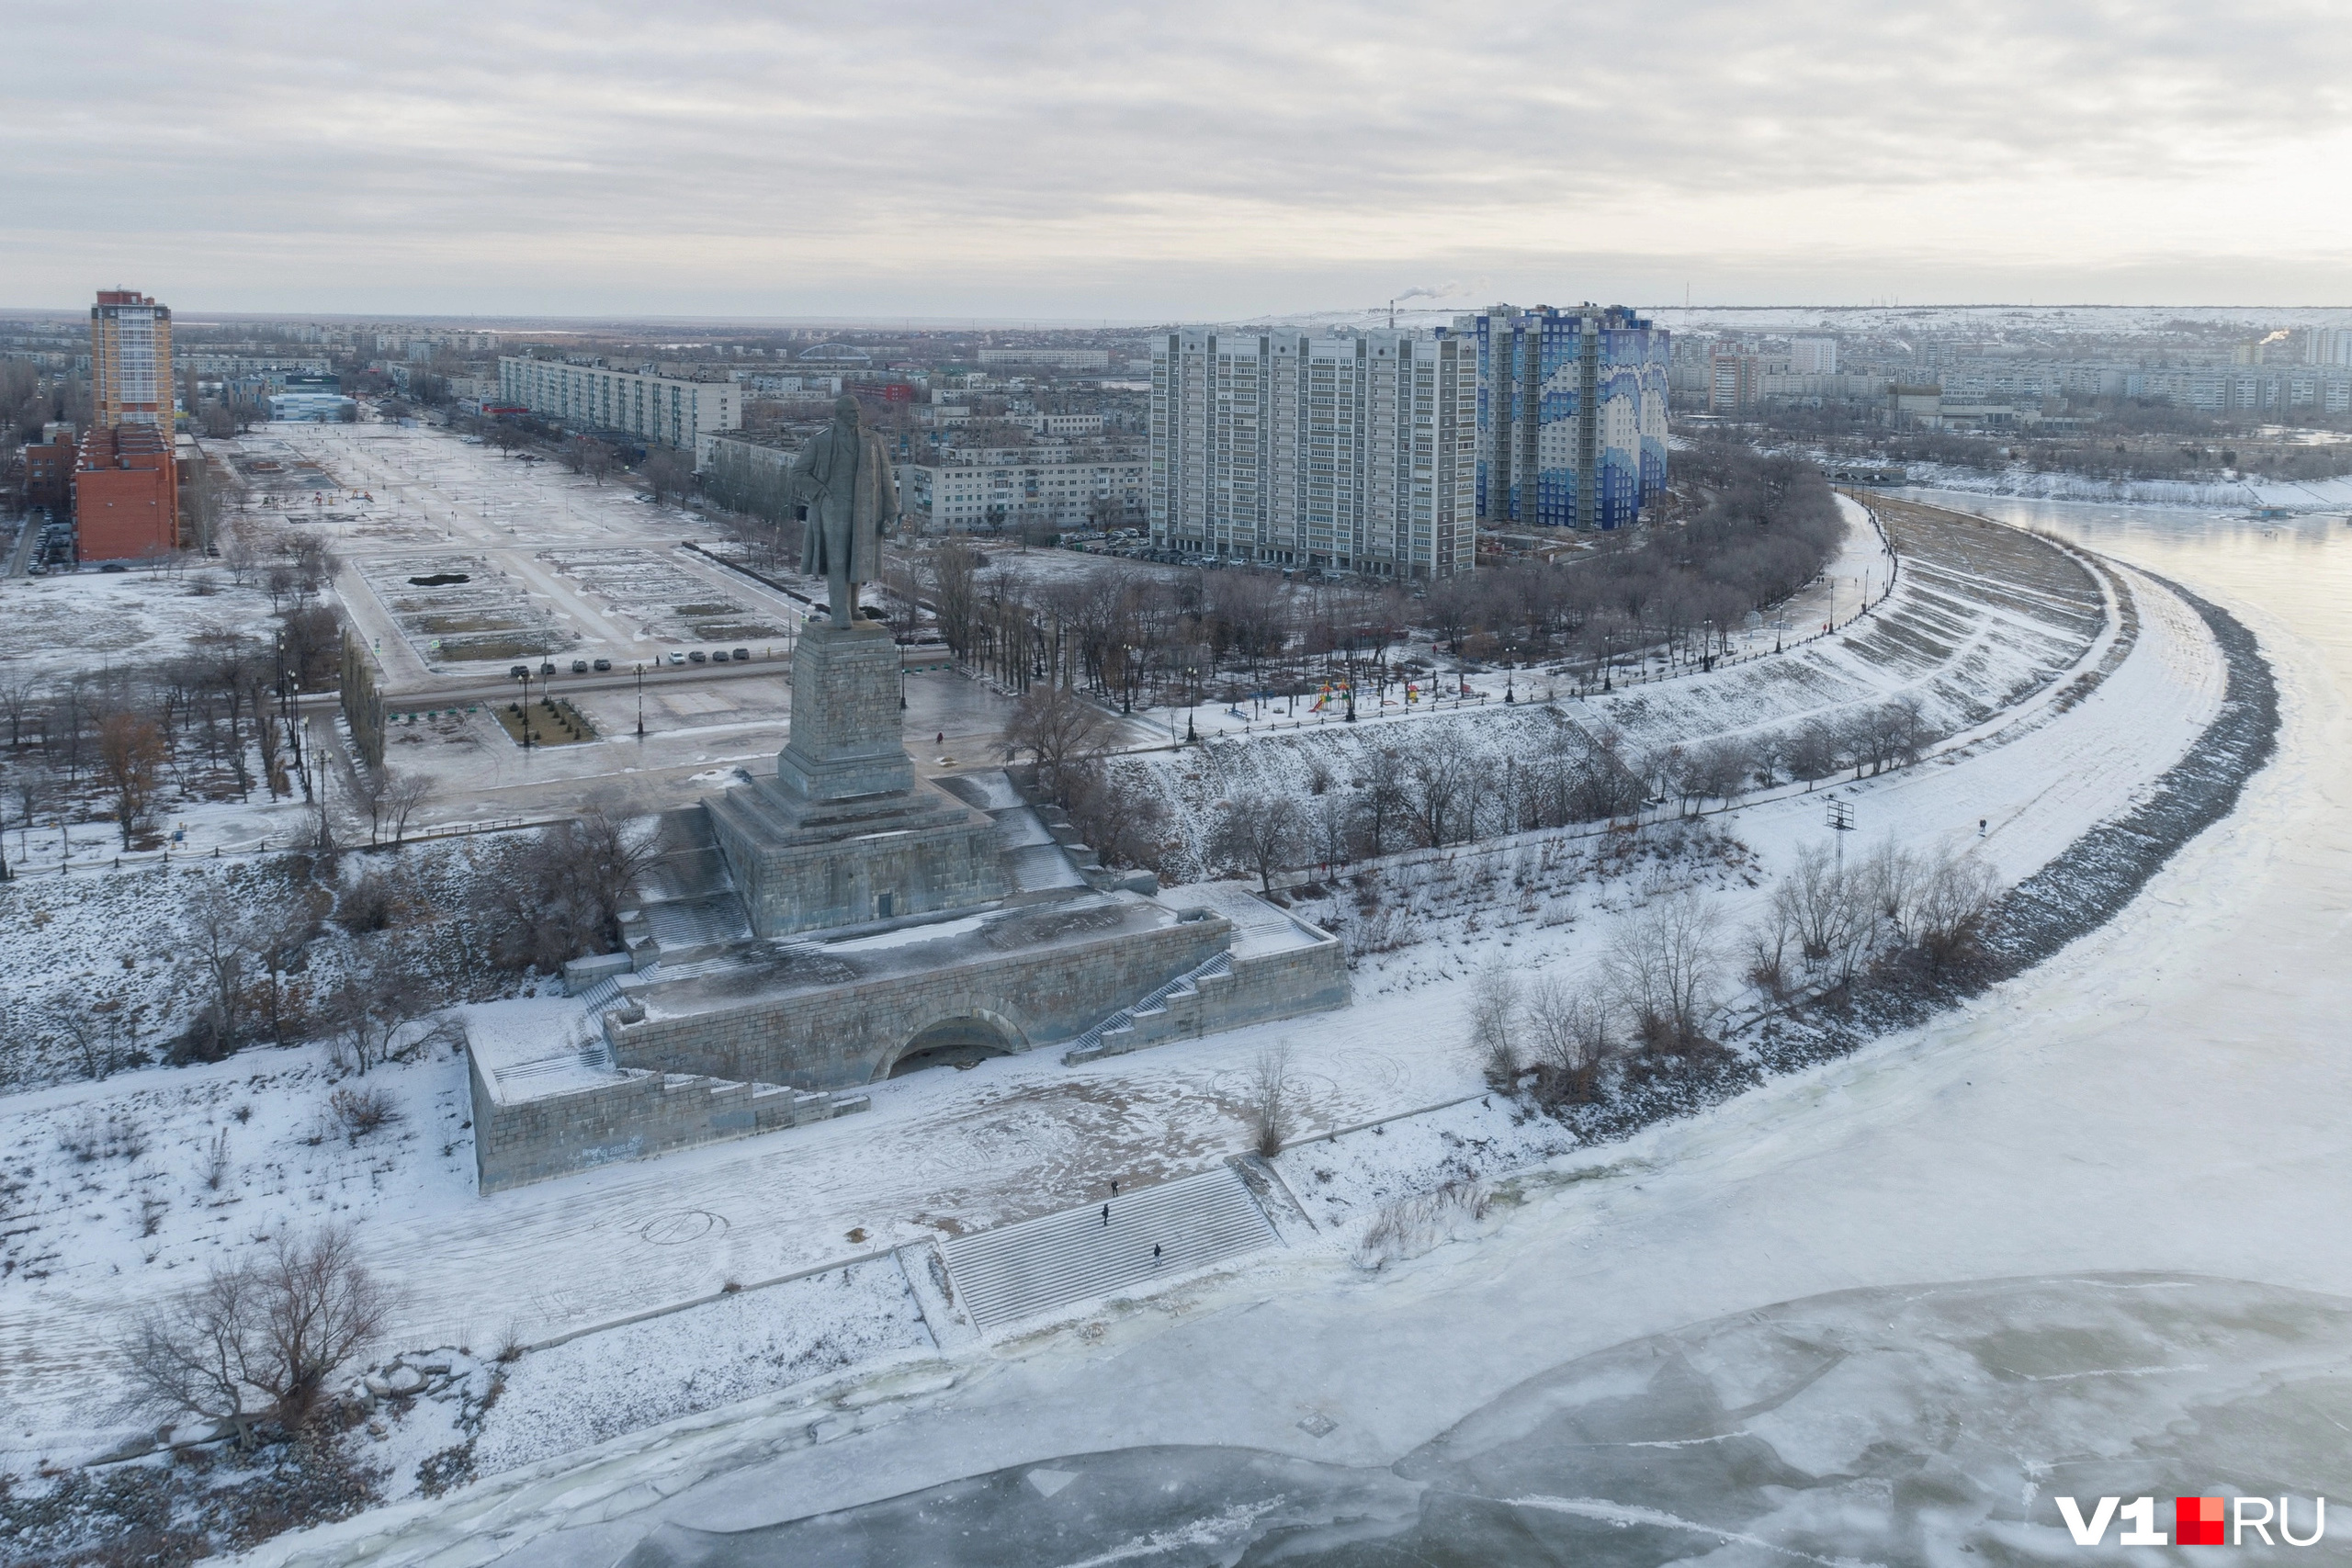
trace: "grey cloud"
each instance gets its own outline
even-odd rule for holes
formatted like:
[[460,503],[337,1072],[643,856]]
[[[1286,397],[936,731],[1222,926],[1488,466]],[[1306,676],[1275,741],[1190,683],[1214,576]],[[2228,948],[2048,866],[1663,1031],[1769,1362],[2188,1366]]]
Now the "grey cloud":
[[[883,280],[911,308],[982,273],[1016,288],[1024,259],[1041,296],[1151,256],[1172,274],[1247,266],[1352,281],[1352,262],[1377,254],[1395,276],[1431,276],[1474,237],[1503,256],[1549,248],[1588,211],[1616,215],[1572,250],[1672,258],[1690,239],[1641,232],[1645,202],[1695,207],[1817,193],[1959,193],[1993,173],[2061,190],[2076,182],[2146,186],[2148,222],[2087,265],[2120,265],[2168,245],[2209,256],[2224,235],[2184,233],[2160,194],[2175,183],[2272,165],[2345,118],[2352,43],[2323,6],[1755,4],[1538,6],[1480,0],[1468,5],[1022,5],[888,10],[828,6],[109,6],[96,13],[14,11],[0,192],[13,219],[0,249],[28,303],[79,297],[62,285],[110,255],[148,267],[175,256],[204,290],[248,303],[277,287],[312,298],[340,280],[462,294],[466,272],[503,290],[535,274],[553,295],[639,288],[648,305],[699,293],[790,310],[792,299]],[[1824,247],[1911,267],[1901,239],[1864,229],[1821,235]],[[275,257],[281,276],[228,276],[228,259]]]

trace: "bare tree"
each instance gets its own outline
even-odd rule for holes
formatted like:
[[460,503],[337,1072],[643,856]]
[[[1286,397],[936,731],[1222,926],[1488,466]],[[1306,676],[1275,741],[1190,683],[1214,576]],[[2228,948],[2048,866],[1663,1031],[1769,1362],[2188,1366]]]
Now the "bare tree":
[[1773,890],[1773,919],[1793,933],[1809,972],[1835,968],[1840,983],[1849,978],[1867,946],[1871,924],[1867,899],[1859,896],[1854,877],[1836,865],[1830,847],[1815,843],[1800,849],[1795,865]]
[[1916,889],[1909,929],[1911,935],[1939,976],[1950,964],[1976,951],[1998,898],[1999,884],[1993,868],[1971,857],[1954,856],[1947,849],[1926,870]]
[[1261,1052],[1253,1063],[1249,1082],[1249,1111],[1255,1151],[1268,1159],[1279,1154],[1290,1131],[1295,1090],[1289,1044],[1283,1042]]
[[435,785],[429,776],[414,772],[404,772],[392,776],[384,792],[383,809],[389,818],[394,844],[402,843],[411,817],[434,795]]
[[265,1420],[293,1431],[308,1418],[328,1378],[381,1332],[392,1308],[392,1293],[360,1263],[348,1227],[328,1226],[304,1237],[280,1234],[257,1255],[213,1268],[206,1281],[189,1295],[143,1316],[122,1348],[132,1405],[170,1418],[192,1413],[234,1429],[241,1446],[250,1446]]
[[1424,845],[1439,848],[1448,841],[1449,829],[1461,838],[1456,814],[1471,786],[1471,765],[1457,726],[1435,723],[1403,750],[1401,760],[1406,795]]
[[306,600],[316,595],[334,574],[339,564],[323,538],[316,535],[299,533],[288,534],[285,539],[294,571],[293,587],[299,597]]
[[1518,1034],[1521,1002],[1521,986],[1516,969],[1498,955],[1482,966],[1474,978],[1470,1005],[1471,1044],[1488,1084],[1506,1092],[1516,1090],[1522,1065]]
[[607,942],[618,944],[618,916],[642,874],[659,853],[658,837],[638,819],[616,815],[613,797],[603,794],[591,797],[579,818],[555,830],[550,840],[558,853],[565,854]]
[[1096,752],[1112,722],[1101,708],[1062,684],[1049,681],[1029,688],[1005,728],[1002,744],[1005,756],[1016,757],[1024,750],[1034,755],[1038,765],[1040,787],[1058,800],[1065,795],[1068,773],[1072,764]]
[[1288,795],[1255,792],[1228,799],[1222,807],[1216,837],[1222,852],[1243,861],[1261,875],[1261,892],[1270,893],[1272,871],[1286,866],[1298,840],[1301,813],[1297,801]]
[[685,454],[667,448],[650,452],[641,466],[640,471],[655,502],[660,503],[691,491],[694,477],[692,461]]
[[233,1430],[241,1449],[253,1446],[255,1425],[270,1414],[271,1397],[263,1386],[266,1352],[262,1326],[266,1314],[251,1262],[215,1266],[203,1284],[182,1298],[141,1318],[121,1348],[130,1408],[171,1419],[192,1414]]
[[1658,1049],[1687,1052],[1707,1043],[1702,1026],[1713,1005],[1719,965],[1720,911],[1698,894],[1686,892],[1656,900],[1615,933],[1604,960],[1603,974],[1645,1044]]
[[329,1050],[334,1065],[364,1077],[372,1067],[414,1055],[421,1043],[409,1028],[435,1010],[436,999],[411,953],[395,942],[382,946],[368,967],[349,972],[326,997],[326,1016],[330,1023]]
[[959,542],[950,542],[929,553],[929,563],[933,610],[941,636],[957,660],[967,659],[972,646],[980,609],[976,578],[986,558],[979,551]]
[[130,848],[133,829],[144,819],[155,791],[157,773],[165,758],[164,739],[152,722],[134,714],[121,711],[108,716],[102,725],[99,739],[100,760],[114,795],[123,847]]
[[368,818],[370,848],[379,845],[390,776],[389,767],[357,765],[353,769],[351,795]]
[[204,973],[209,992],[207,1008],[192,1032],[200,1036],[198,1055],[213,1061],[233,1049],[243,1023],[248,991],[246,974],[258,944],[254,922],[220,883],[208,879],[187,907],[187,950]]
[[1537,1068],[1538,1097],[1549,1103],[1589,1103],[1597,1090],[1600,1073],[1615,1048],[1606,1007],[1555,975],[1542,975],[1527,988],[1521,1010],[1528,1043]]

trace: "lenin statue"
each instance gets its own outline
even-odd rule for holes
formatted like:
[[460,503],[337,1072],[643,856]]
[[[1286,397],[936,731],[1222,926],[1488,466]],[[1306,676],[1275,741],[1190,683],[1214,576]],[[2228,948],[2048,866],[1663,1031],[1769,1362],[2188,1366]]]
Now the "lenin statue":
[[827,578],[831,625],[844,629],[854,624],[857,586],[879,575],[880,536],[894,528],[900,513],[891,468],[880,434],[865,427],[858,400],[845,394],[836,401],[833,424],[804,447],[787,476],[791,497],[807,502],[802,572]]

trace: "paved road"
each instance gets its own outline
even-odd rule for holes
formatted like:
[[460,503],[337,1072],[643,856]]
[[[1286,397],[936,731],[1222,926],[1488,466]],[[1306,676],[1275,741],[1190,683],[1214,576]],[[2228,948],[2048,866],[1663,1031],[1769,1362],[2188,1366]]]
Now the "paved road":
[[[447,678],[444,682],[385,692],[386,707],[396,712],[424,705],[505,699],[518,692],[521,683],[512,678],[490,680],[470,676]],[[780,654],[771,659],[755,659],[752,662],[677,667],[649,664],[642,679],[647,689],[761,676],[786,678],[789,671],[788,657]],[[551,681],[537,675],[534,660],[533,690],[565,694],[635,688],[639,678],[632,669],[574,675],[564,659]],[[944,649],[906,649],[905,664],[910,669],[936,668],[952,662]],[[334,692],[304,694],[300,700],[306,708],[334,707],[340,700]]]
[[27,575],[33,553],[46,521],[46,513],[40,516],[28,512],[11,556],[6,576],[18,579]]

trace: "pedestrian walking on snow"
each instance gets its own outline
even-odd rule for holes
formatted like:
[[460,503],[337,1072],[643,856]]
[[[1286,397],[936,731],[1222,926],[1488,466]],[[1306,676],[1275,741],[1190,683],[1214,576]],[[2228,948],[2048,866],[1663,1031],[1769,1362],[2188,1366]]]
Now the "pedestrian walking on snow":
[[1102,1225],[1107,1228],[1110,1219],[1110,1205],[1106,1202],[1102,1205]]

